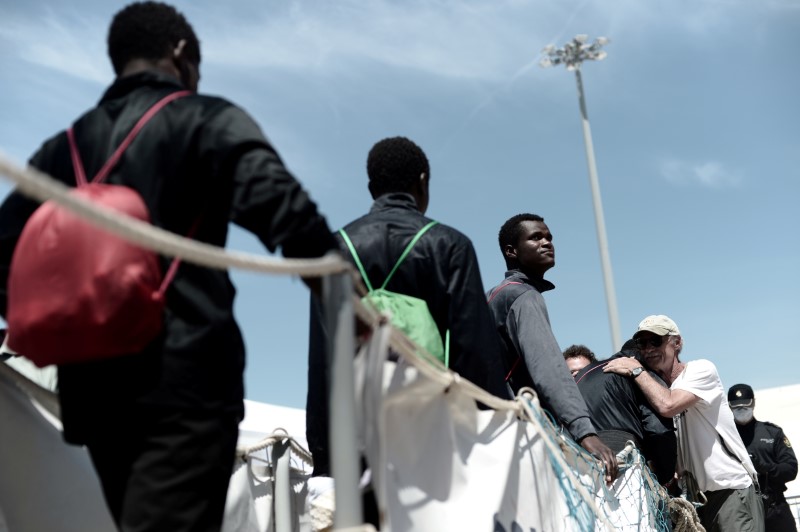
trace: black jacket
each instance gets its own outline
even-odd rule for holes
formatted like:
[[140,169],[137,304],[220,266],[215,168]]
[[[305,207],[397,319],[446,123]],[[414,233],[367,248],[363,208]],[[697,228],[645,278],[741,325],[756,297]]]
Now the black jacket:
[[[171,102],[145,126],[109,177],[108,182],[133,187],[143,197],[155,225],[184,236],[197,220],[201,220],[194,239],[224,247],[230,221],[254,233],[271,252],[280,247],[286,257],[319,257],[336,246],[325,221],[298,182],[290,174],[255,122],[246,113],[224,99],[194,94]],[[121,404],[139,403],[243,412],[244,345],[232,311],[235,291],[227,272],[200,267],[183,262],[167,292],[165,332],[142,353],[113,360],[62,367],[59,372],[59,387],[66,438],[80,442],[93,427],[103,430],[99,421]],[[74,130],[88,179],[93,177],[144,112],[161,97],[183,88],[175,79],[153,71],[119,79],[108,89],[97,106],[77,120]],[[38,204],[15,192],[0,206],[0,309],[5,317],[7,276],[11,255],[22,227]],[[72,186],[75,181],[65,132],[46,141],[29,164]]]
[[[448,328],[450,332],[450,368],[472,382],[495,394],[505,394],[498,362],[500,346],[492,326],[484,295],[478,263],[472,243],[465,235],[440,222],[425,233],[395,273],[386,289],[419,298],[426,302],[444,340]],[[374,289],[382,284],[404,249],[417,232],[431,220],[420,213],[412,196],[403,192],[382,195],[374,203],[369,213],[344,227],[353,243]],[[321,330],[319,309],[312,298],[309,350],[309,378],[306,408],[307,438],[314,457],[315,475],[328,474],[328,376],[325,361],[325,339]],[[349,252],[340,238],[341,250],[352,260]]]
[[[646,460],[651,461],[660,483],[664,484],[673,478],[677,456],[677,441],[672,419],[660,416],[654,411],[637,385],[631,378],[612,373],[603,373],[603,367],[611,360],[623,356],[618,354],[606,360],[591,363],[575,375],[575,380],[587,404],[592,420],[602,440],[604,431],[623,431],[634,435]],[[612,449],[617,452],[622,449]]]
[[546,280],[534,281],[518,270],[507,271],[505,280],[486,294],[494,325],[503,342],[504,348],[502,359],[504,366],[504,375],[508,375],[508,384],[515,395],[523,387],[531,387],[535,389],[543,407],[551,412],[561,424],[565,425],[576,440],[597,432],[592,424],[587,407],[570,374],[552,330],[542,292],[553,289],[554,285]]
[[737,429],[758,473],[759,484],[762,492],[771,498],[780,500],[784,498],[783,493],[786,489],[786,483],[796,479],[798,471],[798,461],[789,441],[780,427],[771,423],[754,420],[744,426],[737,424]]

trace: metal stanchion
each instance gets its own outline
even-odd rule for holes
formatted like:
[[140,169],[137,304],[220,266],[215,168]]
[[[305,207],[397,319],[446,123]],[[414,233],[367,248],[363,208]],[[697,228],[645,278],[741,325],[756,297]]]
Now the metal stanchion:
[[323,299],[327,329],[330,333],[328,340],[331,375],[329,403],[330,421],[329,427],[331,472],[335,482],[335,506],[334,529],[359,528],[363,522],[362,504],[358,486],[359,480],[359,456],[358,452],[354,389],[355,321],[352,301],[353,293],[352,280],[348,272],[323,277]]

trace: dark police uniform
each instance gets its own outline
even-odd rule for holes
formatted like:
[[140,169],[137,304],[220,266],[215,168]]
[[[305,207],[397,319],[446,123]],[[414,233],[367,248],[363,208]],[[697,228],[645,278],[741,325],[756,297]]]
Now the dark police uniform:
[[[744,425],[737,424],[738,431],[756,469],[765,507],[765,531],[770,532],[797,531],[796,524],[784,495],[786,484],[796,478],[798,471],[798,462],[789,440],[780,427],[772,423],[753,420]],[[730,388],[728,396],[732,408],[739,406],[750,406],[754,397],[752,389],[746,385],[736,385]]]

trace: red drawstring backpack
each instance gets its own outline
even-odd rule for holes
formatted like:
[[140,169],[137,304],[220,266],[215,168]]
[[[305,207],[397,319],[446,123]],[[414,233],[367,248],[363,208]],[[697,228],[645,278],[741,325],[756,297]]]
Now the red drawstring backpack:
[[[9,347],[41,367],[52,364],[66,364],[111,358],[140,351],[159,334],[163,326],[165,293],[179,265],[179,259],[173,260],[166,275],[162,275],[157,254],[92,225],[54,202],[48,200],[36,210],[25,225],[14,252],[8,282],[8,310],[7,315]],[[189,91],[177,91],[161,99],[145,113],[91,182],[87,182],[72,128],[67,131],[77,187],[71,193],[90,200],[96,204],[149,223],[150,215],[141,195],[129,187],[103,183],[122,155],[146,123],[171,101],[189,94]]]

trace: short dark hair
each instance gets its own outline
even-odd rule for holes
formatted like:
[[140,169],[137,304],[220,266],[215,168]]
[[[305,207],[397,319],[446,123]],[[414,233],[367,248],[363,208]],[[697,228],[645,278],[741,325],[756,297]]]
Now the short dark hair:
[[387,193],[396,192],[411,192],[414,186],[419,182],[420,177],[424,172],[430,179],[430,173],[428,160],[424,152],[417,144],[405,137],[398,136],[384,139],[376,143],[369,152],[367,162],[367,172],[369,179],[369,189],[373,197],[377,197]]
[[529,213],[522,213],[511,217],[504,223],[499,232],[498,239],[501,252],[505,258],[505,246],[508,245],[516,246],[522,233],[521,223],[527,221],[533,221],[544,222],[544,218],[538,215]]
[[587,347],[584,345],[577,344],[579,345],[572,345],[566,349],[563,353],[564,359],[583,357],[587,358],[591,362],[596,362],[596,358],[594,353]]
[[642,356],[642,354],[637,341],[635,338],[630,338],[623,344],[619,351],[615,356],[618,355],[635,359],[642,364],[646,365]]
[[156,60],[165,57],[182,39],[186,40],[186,52],[188,60],[200,64],[200,45],[192,27],[183,15],[170,5],[159,2],[147,1],[133,3],[120,10],[114,17],[110,26],[107,40],[109,56],[115,72],[118,76],[132,59]]

